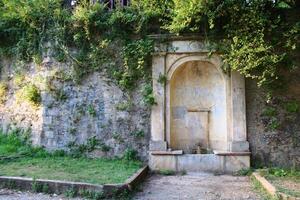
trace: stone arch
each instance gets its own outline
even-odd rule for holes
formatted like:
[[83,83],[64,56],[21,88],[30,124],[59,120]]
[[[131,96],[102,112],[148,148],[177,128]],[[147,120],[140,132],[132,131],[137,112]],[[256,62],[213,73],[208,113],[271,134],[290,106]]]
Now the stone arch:
[[[199,145],[208,149],[226,150],[226,148],[228,128],[227,123],[227,91],[226,82],[227,78],[225,73],[221,69],[221,63],[217,57],[208,58],[207,56],[195,55],[182,57],[175,61],[167,70],[166,74],[169,81],[166,87],[166,101],[167,134],[167,138],[169,145],[172,149],[182,149],[187,153],[191,153],[196,147],[198,143],[194,141],[199,141]],[[201,73],[206,74],[201,77]]]

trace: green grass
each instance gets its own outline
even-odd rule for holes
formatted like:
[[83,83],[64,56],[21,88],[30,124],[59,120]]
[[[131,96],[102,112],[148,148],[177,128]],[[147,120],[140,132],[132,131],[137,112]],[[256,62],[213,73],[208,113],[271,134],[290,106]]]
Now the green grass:
[[279,192],[296,197],[300,197],[300,188],[296,189],[290,188],[291,187],[285,184],[286,183],[300,185],[300,172],[299,170],[291,169],[269,168],[264,174],[265,178],[271,182],[276,188]]
[[117,159],[107,159],[101,158],[93,159],[82,156],[77,158],[71,156],[62,151],[58,151],[50,153],[41,148],[32,146],[29,140],[29,134],[19,129],[15,129],[6,134],[4,134],[0,129],[0,176],[16,176],[29,177],[39,179],[62,180],[69,181],[84,182],[98,184],[119,183],[123,182],[137,171],[141,166],[141,162],[133,160]]
[[42,157],[38,158],[28,157],[17,159],[13,161],[5,162],[0,162],[0,175],[5,176],[15,176],[30,177],[40,179],[62,180],[69,181],[84,182],[96,184],[118,183],[122,183],[134,173],[141,167],[141,163],[137,161],[126,161],[118,159],[100,159],[78,158],[74,158],[66,156],[60,157],[54,157]]
[[253,177],[251,177],[250,180],[251,180],[251,184],[253,188],[260,196],[262,200],[279,200],[279,198],[278,197],[274,197],[269,194],[263,187],[259,181],[258,181]]

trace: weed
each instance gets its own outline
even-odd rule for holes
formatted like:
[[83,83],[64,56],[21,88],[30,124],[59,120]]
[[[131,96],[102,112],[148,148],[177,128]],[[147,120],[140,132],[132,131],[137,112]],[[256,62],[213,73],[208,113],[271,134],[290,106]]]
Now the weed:
[[239,176],[249,176],[253,173],[254,169],[250,168],[245,168],[243,169],[242,169],[238,171],[235,173],[234,174],[234,175]]
[[22,87],[25,82],[25,76],[23,74],[19,73],[15,74],[13,81],[14,86],[18,87]]
[[2,82],[0,82],[0,104],[5,102],[7,97],[7,93],[8,87],[6,83]]
[[130,134],[136,138],[142,138],[146,135],[145,134],[143,130],[136,130],[130,133]]
[[124,139],[122,138],[121,134],[117,133],[113,133],[112,138],[118,142],[119,143],[124,143]]
[[104,152],[106,152],[110,151],[111,147],[103,143],[103,144],[100,145],[100,150]]
[[49,186],[47,184],[43,184],[42,187],[42,193],[48,194],[50,191],[49,190]]
[[271,107],[267,107],[263,110],[262,114],[263,116],[272,117],[276,116],[277,115],[277,111],[276,108]]
[[6,188],[11,189],[15,189],[17,186],[15,181],[13,180],[9,180],[4,184]]
[[95,117],[96,117],[96,111],[93,105],[92,104],[88,105],[88,106],[87,110],[90,116]]
[[133,106],[133,102],[131,101],[127,101],[129,102],[124,102],[116,104],[116,109],[120,111],[126,111],[127,109],[127,111],[131,109]]
[[259,181],[258,181],[253,177],[250,178],[252,186],[258,193],[259,193],[263,200],[279,200],[279,198],[277,197],[275,197],[269,194],[263,187]]
[[74,198],[77,194],[77,190],[76,192],[75,187],[74,189],[73,187],[69,189],[64,192],[64,196],[70,198]]
[[269,122],[267,126],[267,129],[272,130],[270,131],[274,131],[277,130],[280,126],[279,120],[275,117],[272,117]]
[[40,91],[35,85],[31,84],[25,86],[19,90],[18,91],[16,95],[17,101],[17,102],[21,102],[26,101],[35,105],[40,105],[41,101],[41,96]]
[[155,100],[155,98],[153,94],[153,89],[151,85],[150,84],[146,84],[143,88],[142,90],[143,100],[144,104],[149,106],[153,106],[153,105],[157,104]]
[[157,79],[158,83],[159,83],[163,85],[165,85],[167,82],[167,76],[165,75],[159,74],[158,81]]
[[174,175],[177,173],[173,170],[164,169],[160,170],[157,172],[162,175],[169,176]]
[[104,193],[102,192],[98,192],[86,190],[80,190],[79,193],[79,195],[88,199],[97,200],[104,199],[105,197]]
[[138,160],[138,153],[135,149],[131,148],[127,148],[124,153],[123,155],[123,159],[128,161],[137,160]]
[[31,188],[32,190],[33,191],[37,193],[42,192],[43,189],[43,185],[36,181],[36,180],[34,177]]
[[62,89],[57,89],[53,91],[54,96],[56,100],[57,101],[64,101],[68,99],[68,97],[64,90]]
[[300,106],[298,102],[294,101],[292,101],[285,104],[285,110],[290,113],[295,113],[299,112],[299,110]]

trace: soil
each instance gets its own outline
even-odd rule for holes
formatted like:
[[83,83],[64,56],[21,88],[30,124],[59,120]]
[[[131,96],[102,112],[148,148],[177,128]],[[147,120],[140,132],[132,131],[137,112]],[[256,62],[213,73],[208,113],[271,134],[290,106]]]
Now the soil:
[[253,190],[251,186],[249,177],[241,176],[222,175],[216,176],[212,174],[202,173],[195,173],[193,174],[189,174],[182,176],[172,176],[154,175],[149,178],[142,187],[142,191],[137,193],[134,199],[137,200],[257,200],[261,199]]
[[[250,184],[249,177],[234,176],[226,175],[216,175],[204,173],[190,173],[186,175],[177,175],[167,176],[155,174],[149,177],[141,187],[140,191],[136,193],[133,199],[136,200],[259,200],[260,198],[253,190]],[[60,195],[61,196],[56,195],[36,194],[28,192],[22,192],[4,189],[0,189],[0,199],[3,200],[63,200],[70,199]],[[80,197],[73,200],[82,200]]]

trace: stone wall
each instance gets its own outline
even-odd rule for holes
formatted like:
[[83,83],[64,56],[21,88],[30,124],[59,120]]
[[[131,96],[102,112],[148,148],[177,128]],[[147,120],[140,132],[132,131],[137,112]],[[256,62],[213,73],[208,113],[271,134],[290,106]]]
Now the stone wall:
[[[26,101],[17,102],[17,94],[21,87],[16,80],[16,71],[20,71],[17,65],[11,62],[2,60],[1,80],[8,82],[7,100],[0,107],[0,124],[5,130],[15,126],[31,129],[33,144],[42,145],[51,150],[56,149],[66,149],[73,144],[86,144],[89,139],[95,137],[101,141],[101,147],[91,154],[97,156],[121,156],[127,148],[132,148],[138,151],[140,157],[146,161],[148,145],[150,138],[150,109],[143,105],[140,91],[143,84],[129,95],[125,93],[102,73],[93,73],[83,79],[82,83],[78,84],[68,80],[68,72],[71,67],[66,64],[56,62],[48,58],[41,65],[31,64],[24,70],[25,84],[34,83],[41,89],[42,99],[41,107],[30,106]],[[285,106],[287,102],[296,101],[300,102],[300,70],[292,76],[288,77],[290,81],[287,94],[279,94],[267,104],[262,91],[256,87],[255,83],[250,80],[246,80],[247,124],[248,139],[251,148],[253,165],[268,165],[286,167],[296,166],[300,168],[300,112],[292,113],[287,112]],[[268,128],[274,116],[265,116],[264,111],[270,107],[275,108],[278,124],[274,130]]]
[[[121,90],[116,84],[108,79],[104,73],[96,72],[85,77],[81,83],[77,84],[70,80],[70,71],[71,67],[64,63],[59,63],[46,57],[41,65],[29,64],[26,70],[18,69],[17,65],[7,61],[2,61],[2,68],[1,79],[8,83],[7,101],[0,105],[0,123],[5,130],[15,126],[31,129],[33,143],[37,145],[41,145],[50,150],[59,149],[69,149],[96,139],[98,142],[97,148],[91,154],[97,156],[121,156],[127,148],[135,149],[144,161],[147,157],[148,142],[150,135],[150,111],[142,102],[141,88],[144,83],[140,83],[138,88],[129,95]],[[19,90],[25,85],[32,83],[40,88],[42,100],[40,106],[34,106],[25,101],[18,100],[17,95]],[[22,79],[23,83],[19,83],[18,79]]]
[[275,97],[268,102],[266,102],[265,96],[262,90],[258,89],[255,82],[250,80],[246,80],[246,92],[247,114],[247,122],[248,140],[250,143],[250,150],[252,153],[252,166],[267,166],[290,167],[296,167],[300,168],[300,111],[293,111],[293,104],[296,102],[299,106],[300,100],[300,88],[299,90],[300,82],[300,70],[299,70],[291,74],[287,78],[289,81],[287,90],[282,93],[275,94]]

